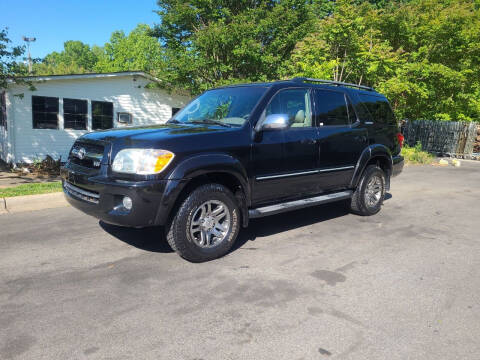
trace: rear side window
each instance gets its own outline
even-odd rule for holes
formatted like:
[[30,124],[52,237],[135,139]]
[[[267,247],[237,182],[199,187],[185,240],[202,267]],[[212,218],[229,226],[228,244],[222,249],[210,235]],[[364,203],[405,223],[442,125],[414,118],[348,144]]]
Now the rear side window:
[[359,96],[363,105],[369,113],[371,121],[378,124],[387,125],[396,125],[396,120],[392,110],[388,102],[385,98],[372,95],[361,94]]
[[331,126],[348,125],[350,124],[345,95],[343,93],[339,92],[315,89],[315,118],[317,126]]

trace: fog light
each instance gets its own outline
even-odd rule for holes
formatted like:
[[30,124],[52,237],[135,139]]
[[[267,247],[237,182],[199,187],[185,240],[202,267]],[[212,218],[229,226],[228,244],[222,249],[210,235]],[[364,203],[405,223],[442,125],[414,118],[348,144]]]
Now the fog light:
[[123,207],[127,210],[131,210],[133,205],[132,200],[130,197],[126,196],[124,197],[123,198],[122,203]]

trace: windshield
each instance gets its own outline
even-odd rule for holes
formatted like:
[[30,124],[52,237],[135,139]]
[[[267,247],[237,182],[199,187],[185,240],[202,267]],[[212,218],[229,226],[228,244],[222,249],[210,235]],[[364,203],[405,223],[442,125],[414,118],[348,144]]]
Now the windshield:
[[187,105],[184,109],[177,113],[169,122],[194,123],[211,123],[230,127],[233,126],[242,126],[248,118],[252,110],[265,92],[267,88],[259,86],[245,86],[241,87],[237,87],[218,89],[207,91]]

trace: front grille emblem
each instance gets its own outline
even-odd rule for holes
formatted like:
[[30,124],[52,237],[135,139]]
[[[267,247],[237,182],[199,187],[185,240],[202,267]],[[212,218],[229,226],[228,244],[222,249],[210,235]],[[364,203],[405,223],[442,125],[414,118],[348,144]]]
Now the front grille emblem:
[[79,149],[75,148],[72,150],[72,154],[81,160],[83,160],[85,158],[86,152],[85,147],[84,149],[83,147]]

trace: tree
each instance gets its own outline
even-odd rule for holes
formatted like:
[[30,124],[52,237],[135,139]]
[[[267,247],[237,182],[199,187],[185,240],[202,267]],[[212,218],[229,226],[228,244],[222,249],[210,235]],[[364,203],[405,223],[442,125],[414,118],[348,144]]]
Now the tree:
[[448,120],[480,120],[480,13],[479,6],[468,0],[415,0],[408,3],[388,7],[384,13],[378,17],[376,25],[384,38],[396,49],[404,51],[405,64],[398,68],[395,75],[378,84],[379,89],[387,94],[392,100],[399,116],[413,119],[420,118]]
[[154,32],[164,46],[167,66],[163,74],[168,81],[198,92],[216,85],[234,82],[268,80],[278,78],[281,66],[289,57],[296,43],[307,34],[314,19],[315,11],[324,11],[321,7],[302,0],[180,0],[158,0],[161,23],[156,26]]
[[25,83],[25,81],[20,77],[28,75],[28,70],[24,64],[17,62],[17,58],[21,56],[25,51],[25,46],[18,46],[10,47],[11,40],[8,37],[8,33],[7,29],[2,29],[0,32],[0,89],[8,87],[8,79],[18,83]]
[[112,72],[119,71],[140,70],[154,75],[160,72],[164,66],[163,63],[163,51],[156,37],[152,37],[150,26],[143,24],[140,24],[126,36],[123,31],[116,31],[111,35],[110,42],[105,44],[98,58],[98,62],[94,66],[95,71],[100,72]]
[[337,0],[332,15],[316,21],[314,31],[298,42],[290,60],[285,63],[284,76],[309,76],[371,85],[388,96],[399,118],[417,119],[464,120],[480,119],[480,10],[469,0],[414,0],[410,2],[392,2],[380,8],[364,2],[360,4],[350,0]]
[[93,49],[88,45],[80,41],[66,41],[64,44],[64,50],[60,52],[53,52],[47,55],[41,62],[34,64],[33,70],[36,75],[51,75],[74,74],[93,72],[96,63],[98,59],[98,50],[94,47]]
[[350,0],[337,0],[335,11],[331,16],[318,20],[313,31],[297,44],[290,61],[286,63],[286,73],[311,77],[322,78],[368,85],[373,85],[380,79],[393,75],[396,69],[402,61],[401,51],[394,51],[387,41],[381,38],[381,33],[370,24],[378,14],[369,4],[354,5]]

